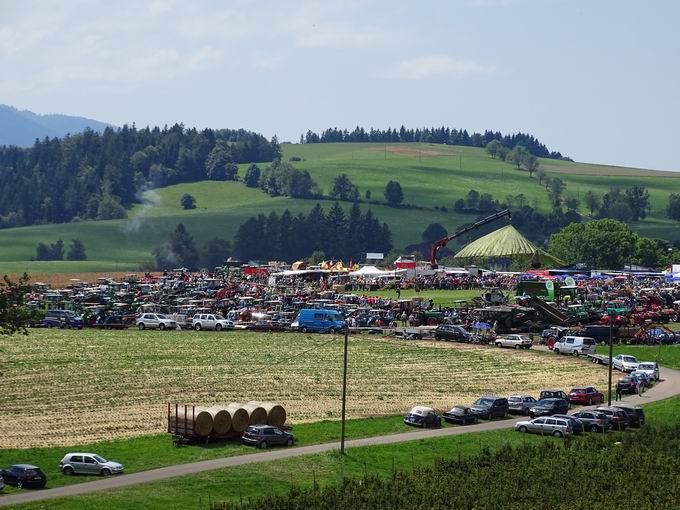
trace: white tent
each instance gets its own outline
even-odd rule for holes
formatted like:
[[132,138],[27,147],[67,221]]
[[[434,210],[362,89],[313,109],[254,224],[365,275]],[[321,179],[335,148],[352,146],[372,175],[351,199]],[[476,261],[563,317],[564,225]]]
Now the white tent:
[[397,275],[401,275],[407,271],[405,270],[399,270],[387,271],[381,270],[374,266],[368,265],[360,268],[359,270],[349,273],[349,276],[363,277],[370,278],[377,278],[392,277]]

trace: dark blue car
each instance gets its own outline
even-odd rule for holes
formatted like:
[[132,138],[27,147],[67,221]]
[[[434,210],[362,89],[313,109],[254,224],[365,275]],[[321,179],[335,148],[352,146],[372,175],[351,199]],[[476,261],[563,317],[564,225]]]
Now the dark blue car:
[[83,329],[83,321],[81,317],[76,315],[73,311],[67,310],[49,310],[43,320],[43,326],[49,328],[64,328]]

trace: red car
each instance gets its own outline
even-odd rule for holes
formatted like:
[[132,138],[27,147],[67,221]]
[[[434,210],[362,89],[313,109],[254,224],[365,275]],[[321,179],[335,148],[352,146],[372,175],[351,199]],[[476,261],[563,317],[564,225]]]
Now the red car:
[[604,400],[604,395],[593,387],[581,387],[579,388],[573,388],[569,393],[568,398],[570,403],[585,405],[602,404]]

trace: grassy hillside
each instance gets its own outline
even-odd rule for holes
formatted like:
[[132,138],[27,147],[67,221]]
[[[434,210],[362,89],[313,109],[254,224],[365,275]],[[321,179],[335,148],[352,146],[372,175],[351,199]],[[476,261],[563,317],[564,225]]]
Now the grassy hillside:
[[[390,225],[396,247],[402,247],[420,240],[420,234],[429,223],[439,222],[450,231],[471,219],[472,215],[458,215],[451,210],[454,201],[465,196],[470,189],[490,193],[500,201],[508,195],[524,194],[529,204],[543,210],[549,209],[548,197],[544,188],[526,172],[515,168],[510,164],[491,159],[482,149],[424,144],[323,144],[295,145],[285,144],[283,148],[285,161],[294,156],[302,159],[294,165],[310,172],[326,195],[329,191],[334,177],[345,172],[359,188],[363,199],[366,190],[371,190],[373,203],[361,205],[371,208],[378,217]],[[282,197],[272,198],[256,189],[249,189],[239,182],[198,182],[159,189],[147,194],[153,204],[136,206],[124,220],[34,226],[0,231],[0,272],[18,273],[27,270],[34,273],[132,270],[151,258],[151,251],[162,242],[177,224],[183,222],[199,243],[216,236],[231,239],[239,225],[251,215],[289,209],[295,213],[309,211],[317,202]],[[586,191],[591,189],[601,196],[613,186],[626,187],[639,183],[649,189],[652,200],[652,210],[649,218],[631,226],[645,235],[680,240],[680,231],[672,221],[666,219],[664,212],[669,192],[680,192],[679,174],[649,170],[557,161],[544,159],[539,162],[545,170],[558,175],[566,184],[565,196],[574,196],[582,200]],[[60,237],[66,242],[75,237],[85,241],[89,259],[86,263],[60,262],[31,262],[37,242],[53,242]],[[399,180],[404,191],[405,203],[426,206],[427,210],[388,207],[384,205],[383,188],[389,180]],[[191,193],[197,200],[198,208],[191,211],[181,210],[179,199],[183,193]],[[433,209],[446,205],[448,212]],[[579,212],[587,213],[582,204]],[[243,165],[239,174],[246,173]]]

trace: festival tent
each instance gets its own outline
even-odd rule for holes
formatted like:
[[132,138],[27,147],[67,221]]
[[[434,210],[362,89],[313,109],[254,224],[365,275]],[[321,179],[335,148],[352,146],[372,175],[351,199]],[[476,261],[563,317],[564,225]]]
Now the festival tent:
[[537,258],[543,264],[555,265],[559,264],[563,264],[563,262],[533,244],[511,225],[508,225],[504,227],[484,236],[469,244],[455,255],[455,259],[492,259],[509,258],[507,259],[519,258],[532,259]]
[[384,271],[379,269],[374,266],[368,265],[369,266],[364,266],[358,270],[349,273],[349,276],[354,276],[370,278],[383,277],[391,277],[397,275],[401,275],[407,271],[403,270]]

